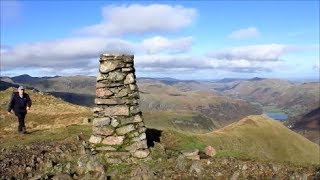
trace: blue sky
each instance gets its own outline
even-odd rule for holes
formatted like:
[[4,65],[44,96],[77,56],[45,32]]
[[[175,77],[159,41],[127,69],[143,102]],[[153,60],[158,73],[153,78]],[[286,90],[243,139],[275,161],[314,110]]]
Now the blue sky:
[[78,75],[96,75],[98,70],[98,58],[100,53],[131,53],[135,55],[135,65],[138,76],[159,77],[168,77],[184,79],[214,79],[232,77],[250,78],[257,77],[296,79],[319,79],[319,1],[210,1],[40,1],[17,1],[1,0],[1,75],[13,76],[23,74],[29,74],[33,76]]

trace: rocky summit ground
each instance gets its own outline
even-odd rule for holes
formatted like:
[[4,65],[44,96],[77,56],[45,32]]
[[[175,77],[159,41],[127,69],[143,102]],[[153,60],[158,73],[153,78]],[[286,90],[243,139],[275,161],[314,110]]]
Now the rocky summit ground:
[[75,138],[70,138],[60,141],[45,143],[36,143],[29,145],[16,145],[0,149],[0,179],[100,179],[320,179],[320,167],[315,165],[307,166],[299,166],[299,165],[257,161],[252,159],[246,159],[227,157],[210,157],[200,152],[200,160],[194,160],[188,159],[182,152],[166,149],[161,143],[156,143],[154,147],[151,147],[151,157],[143,160],[132,159],[130,163],[116,164],[107,164],[103,158],[97,153],[92,150],[81,134]]

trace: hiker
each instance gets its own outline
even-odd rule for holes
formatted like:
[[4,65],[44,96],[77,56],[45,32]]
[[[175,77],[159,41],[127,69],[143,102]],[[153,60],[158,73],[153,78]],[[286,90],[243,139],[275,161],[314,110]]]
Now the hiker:
[[28,111],[29,111],[32,104],[31,100],[28,94],[24,92],[24,88],[23,86],[19,86],[18,88],[18,92],[14,92],[12,95],[8,105],[8,114],[12,114],[12,110],[13,110],[18,119],[19,123],[18,128],[18,132],[22,134],[28,133],[26,132],[25,121],[25,117]]

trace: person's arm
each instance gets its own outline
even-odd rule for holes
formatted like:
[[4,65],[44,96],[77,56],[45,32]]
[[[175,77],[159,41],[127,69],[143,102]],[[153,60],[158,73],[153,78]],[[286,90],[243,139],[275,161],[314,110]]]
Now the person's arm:
[[29,110],[31,108],[32,102],[28,94],[26,95],[27,103],[27,110]]
[[11,98],[10,98],[7,111],[8,111],[10,114],[14,106],[14,92],[11,96]]

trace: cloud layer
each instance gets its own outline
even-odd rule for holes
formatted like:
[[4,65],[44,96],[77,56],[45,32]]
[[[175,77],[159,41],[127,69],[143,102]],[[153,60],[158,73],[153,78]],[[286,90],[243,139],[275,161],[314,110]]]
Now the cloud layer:
[[286,53],[291,52],[296,49],[294,46],[279,44],[265,44],[263,45],[257,45],[238,47],[230,48],[213,52],[208,54],[208,56],[212,58],[225,60],[244,59],[256,61],[275,61],[279,60],[280,56],[284,55]]
[[236,39],[238,40],[241,39],[256,38],[260,36],[260,32],[256,29],[258,28],[253,27],[250,27],[246,28],[238,30],[231,32],[231,35],[230,33],[229,38]]
[[[247,46],[232,47],[219,50],[213,50],[209,52],[195,55],[192,50],[196,38],[187,35],[173,38],[166,37],[172,32],[176,32],[191,25],[194,21],[197,15],[197,11],[192,8],[188,8],[181,6],[174,6],[157,4],[145,5],[132,4],[134,5],[114,6],[108,6],[103,9],[103,15],[101,23],[82,28],[77,32],[87,36],[75,36],[68,38],[56,40],[34,42],[22,44],[12,47],[0,45],[1,59],[1,70],[7,72],[14,70],[37,71],[47,75],[52,74],[66,75],[77,74],[95,75],[97,70],[99,53],[129,53],[135,55],[135,64],[141,71],[154,73],[159,72],[164,72],[168,73],[173,72],[195,72],[203,70],[208,71],[222,70],[229,72],[253,73],[258,72],[270,72],[284,65],[283,59],[287,54],[310,49],[319,48],[319,45],[305,46],[296,46],[284,44],[259,44]],[[260,33],[254,26],[232,32],[229,37],[236,39],[259,37]],[[131,39],[124,39],[125,35],[129,35],[135,37]],[[136,36],[138,34],[144,36]]]
[[182,6],[172,6],[161,4],[154,4],[145,6],[137,4],[132,5],[116,6],[108,6],[103,9],[103,19],[101,23],[84,28],[79,31],[81,33],[96,35],[108,36],[117,35],[121,35],[129,33],[138,34],[150,33],[169,32],[176,31],[188,26],[193,22],[197,14],[196,10],[192,8],[186,8]]

